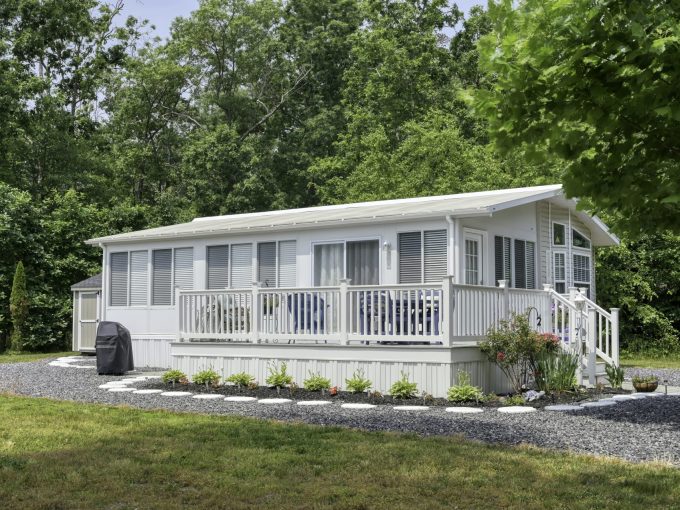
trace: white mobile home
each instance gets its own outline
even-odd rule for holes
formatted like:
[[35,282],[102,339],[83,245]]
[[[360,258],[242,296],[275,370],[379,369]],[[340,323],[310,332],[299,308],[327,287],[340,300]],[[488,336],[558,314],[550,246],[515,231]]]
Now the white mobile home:
[[300,383],[310,371],[323,373],[340,387],[356,368],[363,368],[378,390],[386,391],[403,370],[419,383],[419,389],[441,397],[455,380],[458,369],[470,371],[474,382],[489,391],[503,391],[505,382],[480,354],[477,343],[491,326],[512,312],[528,313],[536,328],[557,333],[567,343],[584,340],[591,346],[591,369],[584,358],[584,373],[594,377],[595,360],[616,361],[618,354],[617,311],[607,312],[596,305],[593,247],[614,245],[617,240],[600,220],[577,209],[575,200],[566,199],[559,185],[526,188],[202,218],[186,223],[88,240],[103,249],[102,319],[121,322],[132,332],[136,365],[180,368],[190,374],[209,366],[227,375],[244,369],[264,382],[268,361],[286,360]]

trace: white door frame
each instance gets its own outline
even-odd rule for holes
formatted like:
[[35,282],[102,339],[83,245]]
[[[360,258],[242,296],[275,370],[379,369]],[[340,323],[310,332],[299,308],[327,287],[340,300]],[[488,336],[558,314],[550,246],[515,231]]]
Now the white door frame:
[[467,260],[465,245],[466,241],[469,240],[477,242],[479,247],[478,256],[478,281],[477,285],[484,285],[486,278],[486,266],[488,238],[487,232],[480,230],[468,228],[463,228],[463,244],[461,252],[463,260],[463,274],[462,283],[466,283],[467,266],[466,268]]
[[[92,323],[97,324],[100,322],[101,314],[101,291],[97,290],[90,291],[78,291],[78,313],[77,350],[79,351],[83,349],[82,340],[82,323]],[[94,294],[96,297],[96,305],[95,319],[83,319],[82,315],[83,309],[83,303],[82,296],[85,294]],[[86,349],[94,349],[94,345],[91,347],[86,347]]]

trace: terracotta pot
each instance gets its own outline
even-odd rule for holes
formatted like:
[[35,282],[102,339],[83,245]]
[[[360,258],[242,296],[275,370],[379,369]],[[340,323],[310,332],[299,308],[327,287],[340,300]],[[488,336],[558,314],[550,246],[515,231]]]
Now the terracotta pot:
[[636,391],[641,392],[652,392],[656,390],[658,386],[658,381],[653,381],[655,382],[634,382],[633,385]]

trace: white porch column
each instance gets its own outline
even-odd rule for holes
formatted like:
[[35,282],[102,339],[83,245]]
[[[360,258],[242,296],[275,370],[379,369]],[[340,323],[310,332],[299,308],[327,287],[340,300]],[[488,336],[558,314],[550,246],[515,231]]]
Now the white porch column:
[[349,322],[350,308],[348,287],[349,285],[349,279],[344,278],[339,280],[340,292],[339,314],[340,326],[340,345],[348,345]]
[[614,363],[618,368],[619,364],[619,308],[613,308],[610,310],[611,316],[611,356],[614,362]]
[[452,341],[454,334],[454,322],[453,318],[455,306],[457,305],[454,301],[454,275],[447,275],[442,282],[442,302],[441,313],[443,314],[442,321],[442,330],[441,332],[443,345],[449,347],[452,345]]
[[183,309],[181,301],[180,288],[177,284],[174,289],[174,299],[175,309],[177,321],[177,333],[176,337],[177,341],[182,341],[182,333],[184,325],[182,318],[183,313]]
[[261,313],[261,309],[259,297],[259,292],[260,282],[253,282],[252,287],[251,319],[251,341],[253,344],[260,343],[259,332],[260,319]]
[[596,372],[597,368],[596,363],[597,358],[596,354],[597,330],[596,332],[597,323],[596,310],[591,308],[588,312],[588,326],[587,335],[588,357],[588,368],[587,366],[589,382],[590,386],[595,386],[597,381]]
[[503,294],[501,304],[501,317],[505,320],[509,320],[509,308],[510,310],[509,301],[509,280],[498,280],[498,284],[499,288],[503,291]]
[[[551,294],[552,288],[552,284],[543,284],[543,289],[545,293],[545,302],[544,309],[542,312],[542,323],[543,331],[550,333],[554,333],[553,321],[552,306],[551,302],[552,298]],[[557,310],[554,312],[557,313]]]

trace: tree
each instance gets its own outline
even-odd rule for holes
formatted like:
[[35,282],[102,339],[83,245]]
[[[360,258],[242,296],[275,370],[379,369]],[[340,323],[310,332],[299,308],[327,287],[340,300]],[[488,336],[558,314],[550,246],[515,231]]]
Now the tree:
[[19,260],[15,271],[10,299],[10,310],[13,327],[11,337],[11,348],[16,351],[21,351],[24,346],[27,334],[27,324],[29,309],[29,300],[26,283],[26,277],[23,263]]
[[516,8],[511,0],[490,3],[489,13],[495,30],[479,42],[485,70],[495,76],[493,88],[473,91],[474,105],[488,119],[490,130],[499,148],[506,151],[522,145],[528,154],[540,158],[557,158],[563,162],[565,190],[569,195],[590,199],[597,210],[618,211],[620,224],[637,233],[668,228],[680,233],[680,140],[677,136],[680,122],[680,4],[664,0],[631,1],[607,0],[523,0]]

